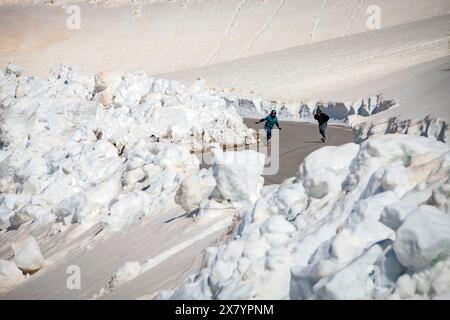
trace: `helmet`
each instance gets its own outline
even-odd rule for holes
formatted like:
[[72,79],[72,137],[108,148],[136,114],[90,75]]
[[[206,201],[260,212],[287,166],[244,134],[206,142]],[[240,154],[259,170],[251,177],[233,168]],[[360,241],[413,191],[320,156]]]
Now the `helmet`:
[[276,115],[277,114],[276,110],[272,110],[271,113],[271,115]]

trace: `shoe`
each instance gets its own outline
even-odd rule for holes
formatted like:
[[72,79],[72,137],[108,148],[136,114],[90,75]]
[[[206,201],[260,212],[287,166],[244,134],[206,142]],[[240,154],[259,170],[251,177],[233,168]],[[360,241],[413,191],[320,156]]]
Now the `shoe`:
[[321,142],[324,143],[326,140],[323,138],[321,138]]

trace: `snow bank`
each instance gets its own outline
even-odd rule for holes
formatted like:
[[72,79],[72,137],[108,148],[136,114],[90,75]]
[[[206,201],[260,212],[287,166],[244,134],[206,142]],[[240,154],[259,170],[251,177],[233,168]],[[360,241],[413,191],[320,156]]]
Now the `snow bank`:
[[[199,161],[192,152],[223,144],[245,144],[254,142],[252,131],[245,126],[240,116],[219,97],[205,88],[204,82],[200,80],[187,87],[177,82],[151,78],[142,72],[124,74],[119,72],[105,71],[93,77],[86,76],[77,68],[65,65],[50,74],[47,80],[21,76],[16,67],[9,65],[7,72],[0,71],[0,106],[2,110],[0,132],[0,230],[17,228],[24,224],[31,224],[32,228],[41,226],[52,234],[65,230],[71,223],[93,223],[101,221],[111,230],[117,230],[134,223],[151,214],[167,212],[178,206],[174,200],[180,183],[199,170]],[[198,195],[188,194],[187,207],[195,207],[207,193]],[[211,176],[204,186],[211,182]]]
[[[362,121],[349,121],[356,132],[356,140],[361,141],[367,140],[370,136],[389,133],[397,133],[429,137],[450,144],[450,134],[448,129],[450,120],[450,111],[449,107],[450,93],[448,89],[450,81],[450,56],[446,55],[445,57],[421,64],[381,78],[353,90],[355,91],[362,90],[366,92],[368,88],[372,90],[379,90],[388,96],[395,97],[397,105],[384,113],[373,115]],[[347,95],[344,91],[341,95]]]
[[254,205],[247,206],[232,241],[227,244],[207,249],[204,269],[174,291],[161,293],[160,298],[184,299],[385,299],[411,298],[432,299],[450,297],[449,232],[450,149],[444,144],[428,138],[402,135],[385,135],[370,138],[365,143],[323,148],[308,156],[300,167],[297,176],[286,180],[282,184],[264,187]]
[[355,139],[357,143],[367,140],[369,137],[382,134],[389,134],[396,133],[417,136],[423,136],[432,138],[450,145],[450,132],[448,129],[449,124],[447,120],[437,118],[431,116],[427,116],[424,118],[420,118],[412,120],[403,120],[397,117],[391,117],[387,119],[374,121],[362,121],[362,119],[353,119],[350,121],[355,133]]
[[253,117],[257,118],[266,116],[272,110],[276,110],[280,119],[284,120],[303,121],[312,121],[316,109],[319,108],[329,115],[331,120],[340,121],[347,121],[351,116],[356,115],[365,117],[385,111],[394,106],[395,102],[391,100],[386,100],[380,95],[357,101],[343,102],[335,102],[331,101],[327,102],[320,101],[316,102],[301,102],[294,104],[278,103],[275,101],[268,101],[259,99],[245,98],[229,95],[225,95],[226,104],[234,107],[241,116],[246,117]]
[[6,69],[6,73],[14,75],[18,77],[22,74],[23,70],[21,67],[11,63],[9,63]]

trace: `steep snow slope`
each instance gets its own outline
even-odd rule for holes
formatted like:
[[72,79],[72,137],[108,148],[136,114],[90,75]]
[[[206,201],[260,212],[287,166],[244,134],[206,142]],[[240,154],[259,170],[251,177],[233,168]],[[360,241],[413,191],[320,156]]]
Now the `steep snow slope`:
[[[64,7],[47,5],[4,5],[0,7],[0,38],[0,65],[12,62],[23,66],[30,74],[42,76],[61,61],[80,66],[87,72],[97,72],[102,69],[123,69],[127,71],[143,69],[152,74],[168,72],[218,63],[261,54],[367,31],[368,7],[374,5],[380,6],[381,27],[386,28],[450,13],[450,3],[446,0],[404,0],[400,1],[382,0],[342,0],[233,0],[229,1],[139,1],[137,5],[125,4],[129,1],[95,1],[103,6],[87,4],[83,1],[74,1],[81,7],[81,29],[66,29],[66,23],[71,15]],[[30,3],[35,1],[6,1],[1,3]],[[75,3],[62,0],[55,3]]]
[[[448,30],[450,26],[450,15],[447,15],[422,21],[327,41],[219,64],[162,75],[165,78],[191,81],[200,76],[213,86],[224,89],[224,93],[238,94],[248,98],[252,96],[285,103],[297,108],[300,102],[332,101],[334,93],[404,69],[416,65],[449,55],[448,44]],[[334,102],[360,101],[371,96],[356,96],[359,92],[352,92],[351,96],[341,96],[343,100]]]
[[244,98],[237,95],[224,94],[227,104],[234,106],[242,116],[259,117],[268,113],[273,109],[277,110],[280,118],[298,121],[313,121],[312,114],[315,108],[319,107],[327,113],[334,120],[343,121],[348,120],[349,124],[355,129],[356,140],[361,141],[374,134],[395,133],[405,133],[432,137],[443,142],[450,143],[448,127],[450,120],[450,92],[448,88],[450,84],[450,55],[432,61],[417,65],[349,87],[331,94],[329,102],[319,101],[306,103],[288,104],[253,98]]
[[[311,119],[312,112],[318,106],[324,109],[334,120],[344,120],[353,115],[368,116],[377,113],[367,123],[358,126],[357,137],[358,141],[365,139],[371,134],[396,132],[413,134],[429,136],[448,143],[448,123],[450,119],[448,87],[450,87],[449,68],[448,32],[450,25],[450,15],[440,17],[382,30],[323,42],[201,68],[172,73],[163,76],[170,78],[192,79],[200,75],[226,97],[229,104],[235,106],[240,114],[246,116],[260,116],[276,108],[282,118],[307,121]],[[364,118],[353,117],[351,121],[354,125],[364,123]]]
[[421,135],[434,137],[449,144],[450,140],[448,128],[450,121],[450,93],[448,89],[450,85],[450,56],[420,65],[372,82],[352,89],[356,91],[368,90],[370,84],[372,90],[376,87],[387,96],[393,97],[398,105],[380,114],[374,115],[366,119],[358,118],[349,120],[355,129],[358,142],[372,135],[388,133],[405,133],[413,135]]

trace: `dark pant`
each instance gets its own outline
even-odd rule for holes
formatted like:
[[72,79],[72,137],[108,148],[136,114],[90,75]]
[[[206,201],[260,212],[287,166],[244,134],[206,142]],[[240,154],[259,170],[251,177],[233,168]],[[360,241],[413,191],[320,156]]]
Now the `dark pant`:
[[272,135],[272,128],[269,127],[265,127],[266,135],[266,142],[267,142],[271,139]]
[[322,135],[324,139],[326,139],[326,135],[327,123],[325,122],[326,123],[319,124],[319,131],[321,135]]

